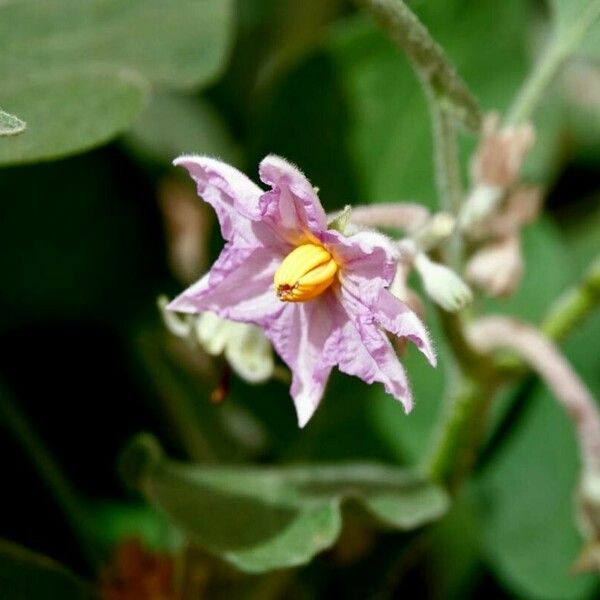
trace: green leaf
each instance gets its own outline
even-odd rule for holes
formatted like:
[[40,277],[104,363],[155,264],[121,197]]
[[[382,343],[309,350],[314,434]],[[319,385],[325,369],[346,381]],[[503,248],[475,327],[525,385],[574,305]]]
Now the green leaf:
[[10,143],[0,145],[0,164],[20,163],[45,160],[86,150],[109,140],[128,126],[142,106],[147,89],[143,81],[127,72],[65,72],[53,75],[42,74],[16,82],[4,83],[0,88],[0,98],[11,103],[20,113],[27,116],[29,126],[27,132]]
[[176,0],[167,3],[156,0],[132,0],[128,2],[117,0],[49,0],[41,4],[33,0],[0,4],[0,37],[4,46],[0,59],[0,100],[31,123],[32,134],[22,144],[3,147],[0,163],[19,163],[51,158],[81,151],[115,136],[132,122],[142,105],[142,98],[152,86],[187,88],[211,82],[223,69],[229,51],[232,10],[232,0]]
[[176,463],[164,457],[156,441],[149,436],[139,436],[123,454],[121,468],[124,478],[137,488],[175,524],[194,541],[245,571],[258,572],[305,564],[319,552],[334,544],[342,528],[342,504],[353,499],[382,525],[403,530],[413,529],[441,516],[447,510],[448,500],[444,491],[412,474],[392,467],[367,463],[269,468],[245,467],[206,467]]
[[214,155],[231,164],[239,163],[239,152],[224,121],[217,111],[204,99],[173,93],[156,93],[152,98],[149,104],[142,112],[126,138],[127,145],[136,152],[156,162],[170,164],[175,157],[185,153]]
[[67,569],[53,560],[5,540],[0,540],[0,595],[3,600],[42,600],[58,598],[62,600],[81,600],[93,598],[92,591],[78,578]]
[[[482,527],[484,548],[489,561],[497,573],[519,596],[553,600],[597,598],[598,585],[595,577],[571,576],[569,568],[581,551],[583,540],[576,528],[574,494],[580,471],[580,463],[571,420],[541,383],[530,400],[522,419],[518,422],[496,457],[487,467],[480,482],[483,496]],[[597,342],[600,331],[600,313],[596,315],[564,345],[567,356],[578,372],[596,395],[600,395],[600,354],[589,351]]]
[[26,123],[21,120],[15,116],[0,110],[0,136],[10,136],[18,134],[23,132],[26,128]]
[[157,85],[189,87],[212,80],[223,67],[229,46],[232,5],[231,0],[173,0],[167,3],[160,0],[87,0],[48,0],[41,4],[35,0],[23,0],[19,2],[5,2],[0,7],[0,37],[3,41],[3,52],[0,58],[0,72],[3,81],[22,78],[26,74],[72,70],[98,64],[130,69]]

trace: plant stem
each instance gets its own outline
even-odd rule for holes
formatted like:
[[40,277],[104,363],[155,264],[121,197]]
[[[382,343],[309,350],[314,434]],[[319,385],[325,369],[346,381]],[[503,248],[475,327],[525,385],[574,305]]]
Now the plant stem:
[[540,60],[526,80],[516,97],[507,115],[506,120],[507,124],[519,124],[529,120],[532,116],[543,97],[546,90],[549,85],[554,78],[563,61],[566,56],[562,46],[556,43],[551,45],[548,51],[544,52]]
[[[564,292],[551,306],[542,320],[540,327],[541,331],[552,340],[559,341],[563,339],[589,316],[600,304],[600,255],[593,260],[591,265],[578,283]],[[527,367],[520,358],[512,352],[498,354],[495,360],[495,368],[500,377],[506,380],[524,375],[527,371]]]
[[481,114],[477,101],[458,74],[443,50],[431,36],[427,29],[402,0],[355,0],[357,4],[369,12],[380,26],[390,37],[395,44],[406,54],[424,85],[432,90],[437,98],[443,101],[444,108],[459,122],[472,131],[478,131],[481,124]]
[[565,292],[553,303],[542,323],[541,329],[550,339],[559,340],[565,337],[569,332],[586,318],[600,303],[600,254],[592,263],[578,284]]
[[20,408],[4,385],[0,383],[0,417],[6,428],[10,430],[15,440],[21,447],[26,454],[41,478],[45,483],[63,512],[77,539],[84,554],[93,568],[98,565],[99,554],[95,544],[92,525],[84,502],[33,428]]
[[507,124],[518,124],[530,119],[542,99],[547,88],[557,74],[563,63],[578,47],[591,27],[597,22],[600,15],[600,3],[596,0],[587,5],[569,25],[561,28],[559,23],[554,24],[557,29],[549,46],[542,54],[541,58],[523,85],[507,116]]
[[[425,468],[433,479],[456,486],[473,462],[476,450],[481,441],[482,424],[491,399],[497,386],[509,380],[527,375],[529,369],[522,359],[511,353],[497,356],[493,363],[486,363],[485,358],[477,354],[464,336],[462,327],[457,330],[458,325],[451,319],[443,319],[444,331],[464,372],[473,373],[474,357],[480,360],[479,367],[475,367],[476,380],[464,378],[457,386],[437,436]],[[550,308],[541,329],[551,339],[558,340],[563,338],[586,318],[600,303],[600,255],[592,263],[579,283],[561,296]]]
[[452,390],[445,409],[445,414],[440,427],[434,439],[434,444],[425,464],[425,471],[432,480],[445,484],[451,489],[455,489],[474,464],[477,451],[484,437],[484,430],[482,426],[493,394],[493,388],[490,383],[486,384],[480,381],[463,377]]
[[434,159],[437,188],[442,209],[454,215],[458,214],[463,198],[463,193],[460,172],[460,164],[455,129],[448,115],[434,94],[432,89],[427,94],[432,122],[434,146]]

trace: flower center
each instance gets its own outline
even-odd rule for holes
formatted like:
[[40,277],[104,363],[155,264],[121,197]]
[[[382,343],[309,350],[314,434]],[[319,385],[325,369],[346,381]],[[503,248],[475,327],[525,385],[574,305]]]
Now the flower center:
[[274,280],[276,294],[281,301],[292,302],[301,302],[313,299],[325,291],[333,282],[338,269],[338,265],[327,250],[321,246],[310,243],[299,246],[286,256],[275,273]]

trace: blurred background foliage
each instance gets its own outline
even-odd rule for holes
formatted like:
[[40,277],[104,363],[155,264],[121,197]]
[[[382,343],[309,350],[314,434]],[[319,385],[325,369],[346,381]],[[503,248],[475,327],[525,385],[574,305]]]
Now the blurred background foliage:
[[[0,535],[14,543],[0,543],[0,597],[84,598],[113,547],[134,534],[156,553],[181,548],[181,536],[167,520],[194,534],[209,550],[250,572],[301,564],[334,542],[341,528],[339,507],[345,487],[314,491],[318,481],[342,478],[354,493],[339,543],[305,567],[245,576],[195,548],[189,597],[305,598],[327,596],[384,598],[403,593],[432,598],[507,597],[571,600],[598,597],[598,580],[568,574],[580,544],[573,518],[572,494],[577,474],[575,443],[570,426],[540,382],[532,378],[498,398],[495,425],[474,476],[445,519],[422,536],[398,531],[430,520],[445,510],[445,498],[391,465],[413,465],[425,453],[444,392],[446,353],[431,306],[426,317],[438,345],[441,366],[434,372],[411,350],[405,360],[418,404],[409,418],[383,390],[335,375],[322,406],[306,429],[298,430],[286,385],[276,381],[253,388],[234,379],[225,402],[215,406],[209,399],[224,370],[220,362],[176,348],[161,324],[155,300],[160,293],[176,294],[183,286],[170,270],[158,196],[166,178],[185,181],[169,164],[181,152],[214,154],[254,176],[258,162],[267,153],[279,153],[300,166],[317,187],[328,211],[353,203],[411,200],[435,207],[430,126],[422,92],[407,62],[367,18],[343,0],[177,0],[167,3],[150,0],[49,0],[0,3],[0,108],[27,121],[27,133],[0,140],[0,318],[3,493]],[[516,296],[487,307],[537,322],[552,299],[577,279],[600,245],[600,45],[592,36],[552,86],[536,116],[538,143],[527,165],[527,178],[547,189],[545,217],[525,232],[526,275]],[[505,111],[550,37],[568,26],[588,2],[505,0],[416,0],[410,4],[446,50],[487,111]],[[567,355],[596,396],[600,396],[600,314],[565,343]],[[152,431],[125,454],[121,470],[165,510],[159,514],[121,483],[116,470],[117,456],[133,434]],[[201,466],[244,462],[276,465],[275,490],[259,478]],[[364,482],[360,465],[342,475],[331,466],[340,461],[379,461],[390,465],[377,481]],[[292,520],[304,547],[298,549],[277,537],[276,509],[284,529]],[[313,470],[288,472],[289,465],[325,461],[337,476]],[[209,221],[205,252],[214,257],[221,241]],[[224,522],[244,533],[233,545],[219,536]],[[125,559],[101,570],[105,591]],[[162,457],[156,438],[169,455],[201,465],[181,467]],[[254,549],[270,527],[275,529],[271,547]],[[365,526],[364,510],[389,527]],[[240,485],[257,491],[239,504]],[[403,526],[416,505],[422,520]],[[475,140],[464,139],[465,166]]]

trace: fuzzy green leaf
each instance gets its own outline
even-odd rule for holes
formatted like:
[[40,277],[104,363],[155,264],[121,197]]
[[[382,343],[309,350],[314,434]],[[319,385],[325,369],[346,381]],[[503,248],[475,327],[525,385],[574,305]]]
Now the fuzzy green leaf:
[[152,161],[170,165],[173,159],[179,155],[186,153],[211,155],[233,164],[239,162],[239,151],[222,117],[206,100],[175,93],[157,93],[152,98],[147,107],[143,110],[126,139],[127,144],[133,151]]
[[143,96],[153,87],[188,88],[212,81],[224,67],[229,49],[232,12],[232,0],[174,0],[168,3],[157,0],[132,0],[128,2],[117,0],[51,0],[41,3],[34,0],[0,3],[0,38],[4,47],[0,57],[0,101],[22,116],[32,127],[22,143],[6,145],[0,156],[0,164],[29,162],[57,157],[81,151],[106,141],[127,128],[141,108]]
[[147,87],[144,82],[130,73],[105,71],[101,72],[65,72],[57,74],[33,76],[18,82],[4,84],[0,89],[0,97],[11,102],[20,114],[27,115],[28,131],[8,144],[0,144],[0,164],[34,162],[83,151],[105,142],[127,127],[143,105]]
[[448,500],[445,492],[415,475],[392,467],[367,463],[269,468],[222,466],[214,467],[180,464],[165,458],[155,440],[149,436],[139,436],[122,456],[121,468],[124,478],[140,491],[192,540],[245,571],[258,572],[304,564],[319,552],[334,544],[342,528],[342,504],[352,499],[384,526],[405,530],[416,528],[441,516],[447,510]]

